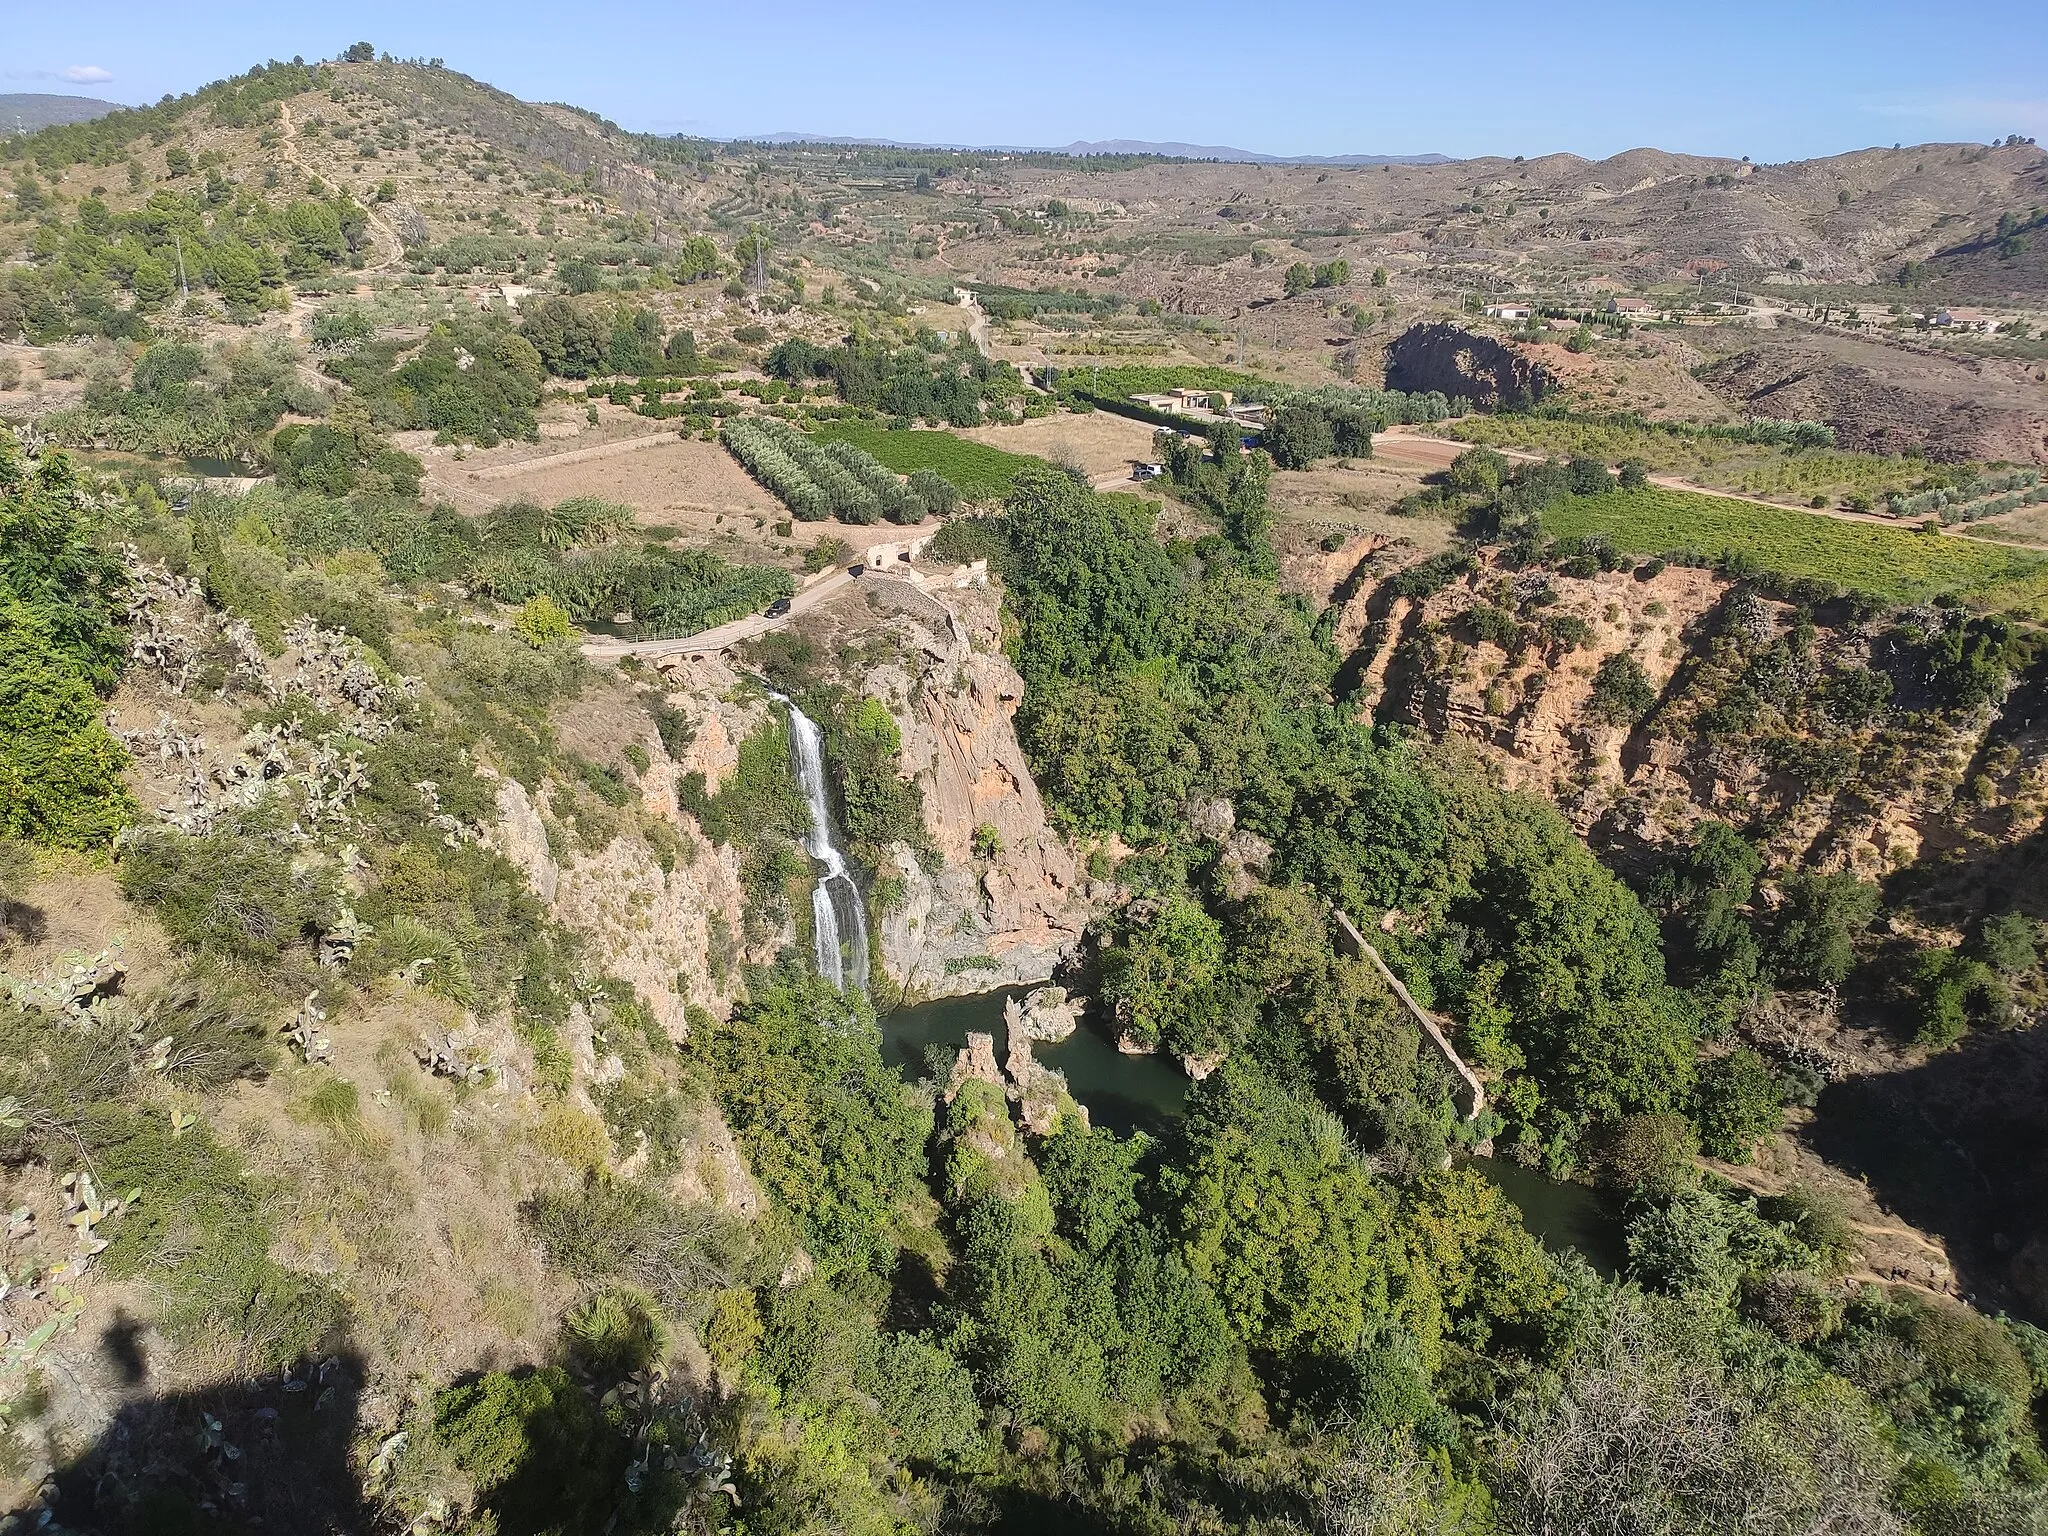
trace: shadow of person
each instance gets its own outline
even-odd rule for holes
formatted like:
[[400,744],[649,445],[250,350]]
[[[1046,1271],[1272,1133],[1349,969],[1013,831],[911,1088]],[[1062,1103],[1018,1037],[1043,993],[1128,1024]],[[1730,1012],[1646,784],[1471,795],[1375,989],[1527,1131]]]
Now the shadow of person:
[[[141,1398],[124,1405],[95,1443],[58,1469],[43,1493],[55,1528],[97,1536],[239,1536],[288,1531],[293,1536],[361,1536],[373,1527],[349,1453],[357,1431],[362,1364],[352,1351],[323,1357],[304,1357],[281,1375]],[[138,1326],[118,1317],[101,1338],[117,1368],[147,1375]]]
[[119,1311],[112,1322],[102,1331],[100,1342],[101,1352],[118,1373],[123,1384],[131,1387],[142,1385],[148,1373],[148,1363],[143,1344],[144,1327],[125,1311]]

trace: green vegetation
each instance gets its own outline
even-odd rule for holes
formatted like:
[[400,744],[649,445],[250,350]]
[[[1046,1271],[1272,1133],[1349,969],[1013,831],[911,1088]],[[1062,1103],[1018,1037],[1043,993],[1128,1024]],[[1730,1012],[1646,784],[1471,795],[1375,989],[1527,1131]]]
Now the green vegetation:
[[50,127],[31,135],[0,140],[0,159],[31,163],[47,171],[83,163],[111,166],[137,139],[165,137],[204,109],[206,122],[230,128],[275,120],[278,103],[308,91],[328,88],[332,73],[318,66],[273,62],[149,107],[117,111],[87,122]]
[[74,221],[45,216],[30,242],[31,268],[10,268],[0,282],[0,333],[23,333],[45,346],[84,332],[143,341],[153,334],[149,318],[180,293],[180,284],[215,295],[230,318],[244,324],[288,303],[287,281],[363,263],[362,249],[368,242],[368,213],[351,199],[318,187],[280,206],[214,176],[189,192],[161,189],[139,210],[115,215],[97,195],[81,200]]
[[272,340],[204,349],[188,343],[159,342],[147,348],[135,364],[130,387],[123,388],[118,360],[106,357],[92,372],[81,405],[43,417],[41,427],[53,440],[67,444],[182,457],[244,458],[254,462],[267,457],[264,439],[287,411],[311,417],[326,414],[328,400],[301,377],[289,343]]
[[1044,462],[1032,456],[1010,452],[947,432],[934,430],[891,430],[856,421],[822,422],[816,430],[817,437],[850,443],[898,474],[916,476],[921,470],[936,473],[970,500],[998,499],[1007,495],[1019,471]]
[[731,417],[720,429],[721,440],[736,459],[802,521],[829,519],[868,525],[884,519],[901,524],[920,523],[933,512],[933,501],[943,507],[957,504],[957,492],[943,480],[906,484],[888,467],[851,441],[836,437],[817,441],[784,423],[762,416]]
[[1604,536],[1618,549],[1635,554],[1670,556],[1675,552],[1873,593],[1897,603],[1919,602],[1942,592],[2001,607],[2020,607],[2039,598],[2032,589],[2045,563],[2038,555],[1971,542],[1834,519],[1792,509],[1777,510],[1688,492],[1654,488],[1562,500],[1544,513],[1544,529],[1560,537]]
[[[1120,392],[1197,382],[1269,403],[1268,453],[1243,453],[1236,425],[1160,442],[1176,507],[1092,493],[1073,471],[900,424],[1012,413],[1015,379],[910,328],[901,302],[944,281],[843,277],[849,343],[775,348],[776,378],[720,387],[628,288],[722,273],[712,238],[610,212],[612,246],[555,250],[564,297],[496,315],[423,313],[398,342],[351,303],[312,327],[338,395],[316,402],[284,353],[257,346],[92,346],[86,440],[274,464],[275,485],[181,501],[0,445],[0,962],[103,907],[137,942],[103,972],[34,950],[37,975],[0,976],[0,1171],[10,1183],[7,1362],[148,1350],[151,1377],[96,1448],[74,1452],[37,1382],[0,1381],[0,1474],[55,1446],[49,1530],[368,1528],[532,1536],[1074,1530],[1092,1534],[2035,1536],[2048,1518],[2048,1335],[1932,1296],[1844,1282],[1863,1260],[1849,1215],[1806,1188],[1760,1198],[1701,1167],[1749,1160],[1821,1077],[1756,1027],[1772,988],[1888,1010],[1929,1048],[2026,1020],[2048,996],[2023,868],[1966,924],[1878,921],[1923,869],[1868,882],[1835,854],[1930,761],[1935,731],[2032,695],[2039,643],[2011,620],[1948,601],[1889,615],[1877,597],[2048,591],[2048,568],[2017,553],[1649,489],[1652,443],[1582,437],[1532,466],[1475,445],[1426,496],[1503,552],[1453,548],[1386,577],[1385,596],[1475,598],[1399,658],[1490,669],[1491,648],[1591,682],[1591,712],[1644,748],[1703,745],[1743,765],[1731,816],[1604,863],[1556,807],[1503,785],[1476,752],[1365,719],[1316,605],[1283,589],[1267,532],[1270,471],[1369,448],[1372,427],[1451,402],[1266,385],[1227,370],[1112,370]],[[995,501],[935,531],[938,554],[993,562],[1025,756],[1097,914],[1072,959],[1098,1024],[1187,1066],[1185,1114],[1136,1134],[1090,1125],[1057,1076],[1017,1071],[1021,1104],[934,1051],[918,1083],[894,1067],[867,996],[812,975],[806,811],[776,690],[821,726],[829,791],[863,890],[913,938],[964,913],[913,987],[1011,974],[1017,954],[984,922],[1033,855],[995,808],[952,821],[969,861],[940,868],[894,710],[966,679],[891,626],[782,629],[744,648],[732,673],[588,667],[575,626],[689,632],[793,592],[788,571],[727,564],[593,496],[467,515],[424,503],[396,429],[478,444],[531,434],[548,376],[598,379],[583,397],[710,427],[800,516],[911,520]],[[574,128],[593,174],[523,173],[568,204],[602,201],[605,153],[631,145],[678,188],[729,161],[749,192],[705,204],[770,283],[719,358],[766,346],[820,250],[857,265],[984,220],[1060,244],[1097,221],[1061,197],[1020,210],[931,195],[969,154],[812,146],[804,154],[883,189],[875,249],[794,245],[835,213],[791,193],[767,147],[626,137],[595,119]],[[1716,561],[1734,580],[1688,622],[1675,676],[1643,647],[1592,665],[1639,552]],[[1484,1138],[1501,1161],[1599,1183],[1623,1247],[1614,1276],[1540,1245],[1470,1152]],[[355,45],[333,71],[280,65],[207,95],[213,122],[256,122],[310,80],[350,117],[453,80]],[[70,137],[105,165],[157,135],[176,181],[209,170],[187,105]],[[1477,1118],[1339,908],[1488,1079]],[[415,265],[475,270],[546,248],[493,229],[411,244]],[[1973,841],[2025,762],[2007,732],[1963,772]],[[1684,438],[1806,465],[1832,453],[1814,434],[1758,428]],[[1684,807],[1592,797],[1604,849]],[[1995,475],[1910,491],[1949,512],[2033,489]],[[1049,323],[1112,304],[1022,289],[987,302]],[[1170,237],[1202,261],[1258,248],[1236,234]],[[1780,860],[1782,834],[1826,820],[1841,842]],[[115,284],[64,317],[153,312]],[[1564,582],[1596,579],[1615,602],[1599,621]],[[1291,289],[1349,282],[1335,261],[1287,275]],[[1068,180],[1129,160],[1056,161]]]
[[80,850],[104,847],[136,809],[123,777],[128,755],[101,721],[102,697],[111,692],[126,650],[117,615],[127,580],[119,562],[96,544],[100,524],[67,457],[55,453],[34,464],[24,460],[11,433],[0,432],[0,837]]
[[[796,590],[790,573],[775,567],[736,566],[703,551],[673,549],[633,537],[631,508],[589,497],[570,498],[550,508],[510,502],[477,519],[392,499],[367,486],[350,498],[260,487],[241,499],[202,494],[193,505],[203,524],[223,520],[237,532],[299,560],[321,560],[352,551],[374,556],[385,573],[408,585],[458,581],[497,601],[519,605],[545,593],[580,624],[607,623],[621,611],[630,614],[636,635],[692,634],[751,613]],[[328,621],[351,628],[347,613],[325,612]],[[252,617],[274,624],[274,617],[252,611]]]
[[1441,426],[1442,435],[1480,446],[1521,448],[1548,455],[1589,457],[1611,464],[1637,458],[1652,472],[1683,476],[1692,481],[1757,497],[1806,499],[1815,494],[1874,506],[1894,497],[1904,500],[1970,479],[1975,468],[1835,449],[1831,432],[1814,424],[1759,421],[1720,426],[1654,421],[1632,414],[1590,415],[1538,412],[1465,417]]
[[[1306,885],[1356,915],[1399,909],[1486,939],[1498,962],[1460,961],[1426,937],[1392,946],[1416,991],[1464,1015],[1482,1060],[1510,1078],[1503,1100],[1517,1136],[1566,1164],[1590,1122],[1677,1103],[1687,1088],[1692,1054],[1689,1000],[1665,986],[1653,926],[1624,888],[1600,867],[1545,805],[1497,793],[1345,718],[1327,696],[1334,661],[1313,639],[1305,616],[1278,596],[1256,557],[1214,537],[1178,554],[1160,546],[1142,520],[1051,470],[1021,476],[1007,511],[999,559],[1018,626],[1013,652],[1030,688],[1019,725],[1057,817],[1076,831],[1168,848],[1186,844],[1188,806],[1199,794],[1232,800],[1238,820],[1273,844],[1275,878]],[[1193,1011],[1186,1040],[1237,1049],[1284,1026],[1260,1021],[1249,1000],[1211,999],[1214,961],[1176,937],[1149,960],[1151,941],[1116,963],[1117,987],[1147,1034],[1175,1038],[1147,1001],[1156,974],[1175,1008]],[[1308,1025],[1290,1008],[1284,1030],[1298,1036]],[[1568,992],[1558,991],[1559,971],[1579,978]]]
[[680,807],[697,818],[708,838],[741,851],[741,879],[747,898],[744,918],[749,939],[756,941],[779,928],[791,913],[791,888],[810,877],[810,865],[798,845],[809,825],[809,813],[791,766],[788,728],[777,716],[740,743],[735,770],[722,781],[715,796],[707,796],[702,774],[693,772],[678,782]]
[[325,371],[352,387],[376,427],[383,430],[432,429],[440,443],[469,442],[490,446],[507,437],[538,440],[535,414],[545,376],[543,358],[523,333],[515,332],[500,314],[464,315],[436,325],[421,343],[371,342],[324,364]]
[[1121,312],[1125,301],[1117,295],[1098,296],[1076,291],[1022,289],[991,284],[975,284],[975,295],[991,318],[1000,321],[1021,321],[1047,315],[1073,315],[1106,316]]
[[766,987],[747,1012],[692,1045],[715,1075],[721,1105],[763,1186],[794,1221],[807,1249],[826,1278],[857,1273],[881,1264],[890,1252],[889,1231],[896,1207],[921,1180],[924,1147],[931,1130],[930,1109],[880,1059],[880,1036],[860,1006],[823,983],[789,981]]
[[963,427],[981,424],[986,407],[1005,407],[1022,393],[1023,383],[1012,366],[985,358],[964,334],[950,349],[932,339],[930,344],[893,349],[876,342],[853,342],[827,350],[798,339],[783,342],[770,353],[764,366],[773,377],[794,381],[829,378],[847,405],[878,411],[906,422],[925,420]]
[[1092,367],[1060,370],[1048,380],[1048,386],[1063,396],[1099,402],[1125,400],[1137,394],[1160,394],[1183,388],[1227,392],[1249,399],[1272,386],[1271,381],[1238,371],[1212,366],[1136,366],[1104,368]]
[[[660,373],[671,361],[658,316],[651,310],[612,298],[554,298],[532,300],[521,309],[519,332],[549,376],[576,379],[617,376],[636,376]],[[694,338],[687,349],[694,356]]]

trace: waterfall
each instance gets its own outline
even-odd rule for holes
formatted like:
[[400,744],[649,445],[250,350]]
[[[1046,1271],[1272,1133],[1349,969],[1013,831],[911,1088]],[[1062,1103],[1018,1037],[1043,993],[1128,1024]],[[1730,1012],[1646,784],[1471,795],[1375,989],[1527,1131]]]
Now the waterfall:
[[809,809],[809,824],[804,840],[807,852],[822,869],[812,894],[814,953],[818,974],[842,990],[849,985],[864,993],[868,966],[868,941],[863,900],[836,839],[824,774],[822,729],[783,694],[771,694],[788,709],[792,758],[798,784]]

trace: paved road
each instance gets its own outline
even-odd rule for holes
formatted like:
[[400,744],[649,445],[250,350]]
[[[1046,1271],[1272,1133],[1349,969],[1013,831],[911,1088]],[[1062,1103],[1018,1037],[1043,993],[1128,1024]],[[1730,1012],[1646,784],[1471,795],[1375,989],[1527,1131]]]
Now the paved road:
[[793,598],[788,613],[772,618],[764,614],[752,615],[689,637],[631,642],[614,640],[588,642],[581,647],[582,654],[593,659],[615,659],[629,655],[650,659],[682,654],[722,651],[740,643],[781,628],[829,602],[853,584],[854,578],[842,567],[798,592]]

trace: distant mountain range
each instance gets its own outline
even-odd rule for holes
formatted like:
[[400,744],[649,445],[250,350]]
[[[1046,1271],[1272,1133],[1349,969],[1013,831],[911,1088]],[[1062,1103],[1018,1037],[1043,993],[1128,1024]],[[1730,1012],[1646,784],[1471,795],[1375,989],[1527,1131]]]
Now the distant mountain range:
[[77,96],[29,93],[0,94],[0,134],[28,132],[54,125],[90,121],[122,108],[121,104]]
[[1078,156],[1105,155],[1152,155],[1170,158],[1253,164],[1359,166],[1390,164],[1429,165],[1448,163],[1454,158],[1443,154],[1391,155],[1279,156],[1229,147],[1122,139],[1102,141],[1076,141],[1065,146],[971,145],[923,143],[876,138],[783,132],[753,137],[748,142],[788,145],[806,143],[934,151],[957,151],[984,153],[1060,154]]

